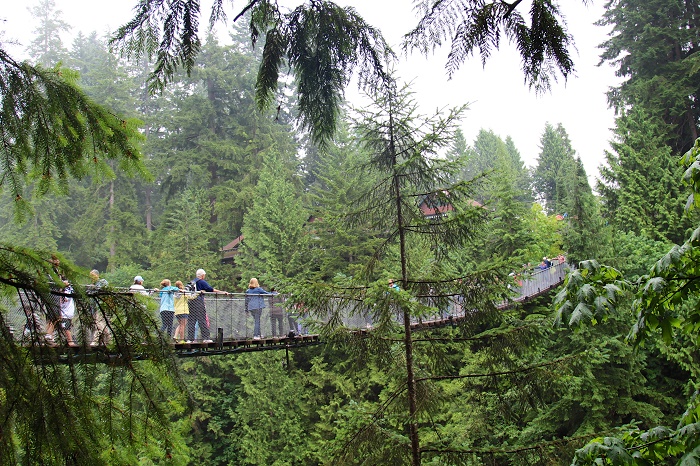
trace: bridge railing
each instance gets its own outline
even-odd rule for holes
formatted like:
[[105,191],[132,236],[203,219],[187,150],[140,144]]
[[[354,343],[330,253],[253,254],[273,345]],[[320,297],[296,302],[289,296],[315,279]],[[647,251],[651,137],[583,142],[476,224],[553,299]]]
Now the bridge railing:
[[[217,329],[222,329],[224,340],[252,339],[254,335],[254,318],[246,309],[244,294],[226,294],[204,293],[204,300],[209,326],[211,339],[217,339]],[[505,308],[513,302],[520,302],[542,294],[563,281],[568,267],[566,263],[560,263],[543,270],[530,271],[513,277],[515,283],[511,287],[513,294],[512,300],[498,305]],[[293,310],[288,310],[278,307],[272,312],[271,296],[263,296],[266,305],[260,317],[261,332],[264,337],[287,336],[291,331],[295,334],[304,334],[309,333],[308,323],[303,316]],[[0,305],[8,311],[5,316],[6,323],[11,327],[16,339],[21,339],[31,319],[39,319],[36,323],[40,330],[45,327],[45,313],[32,308],[32,304],[21,292],[14,296],[5,296],[0,299]],[[342,319],[344,326],[353,329],[364,329],[372,327],[374,320],[370,309],[365,312],[347,313]],[[423,318],[421,322],[446,320],[450,317],[462,317],[467,311],[460,303],[460,299],[454,298],[448,308],[434,315]],[[160,299],[158,290],[146,290],[149,298],[155,300],[157,305]],[[76,314],[73,325],[76,330],[81,328],[78,321],[80,315]],[[91,336],[77,334],[78,340],[88,341]],[[195,339],[201,340],[201,334],[197,324]],[[172,329],[173,333],[179,322],[175,317]],[[154,318],[160,323],[159,311],[155,311]],[[132,293],[124,288],[123,293]],[[185,339],[189,339],[186,332]]]
[[523,274],[515,276],[516,286],[512,289],[517,295],[512,299],[517,302],[527,300],[537,296],[545,292],[563,282],[569,267],[566,262],[559,262],[545,269],[541,269],[537,268],[533,271],[529,271]]

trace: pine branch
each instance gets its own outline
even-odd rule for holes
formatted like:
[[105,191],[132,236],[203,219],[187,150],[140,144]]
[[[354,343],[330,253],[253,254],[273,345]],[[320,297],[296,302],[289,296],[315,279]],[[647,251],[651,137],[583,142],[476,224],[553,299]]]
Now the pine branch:
[[233,21],[234,23],[239,19],[244,16],[247,12],[257,4],[261,0],[252,0],[234,17]]
[[469,454],[487,455],[506,454],[515,454],[535,450],[539,450],[547,447],[563,445],[584,440],[589,440],[612,432],[611,430],[602,432],[594,433],[548,441],[524,447],[505,449],[477,449],[429,448],[421,449],[421,453],[446,453]]
[[524,367],[512,370],[486,373],[445,376],[432,376],[419,378],[415,378],[416,382],[420,382],[428,380],[432,381],[439,380],[450,380],[487,377],[495,377],[523,373],[531,371],[542,367],[546,367],[559,364],[564,361],[580,356],[586,353],[585,351],[582,353],[577,354],[555,359],[550,361],[534,365]]

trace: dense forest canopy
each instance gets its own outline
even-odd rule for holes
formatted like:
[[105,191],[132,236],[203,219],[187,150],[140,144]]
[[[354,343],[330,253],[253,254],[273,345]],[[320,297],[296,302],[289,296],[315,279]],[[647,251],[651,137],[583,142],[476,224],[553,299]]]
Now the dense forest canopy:
[[[3,298],[0,379],[0,459],[3,464],[328,464],[697,464],[698,437],[696,267],[698,183],[698,6],[691,2],[610,1],[601,22],[614,29],[600,59],[616,62],[625,81],[608,95],[619,112],[613,142],[593,188],[564,126],[555,122],[544,126],[536,166],[526,167],[512,138],[485,129],[468,142],[457,125],[465,106],[421,116],[410,91],[392,71],[393,54],[377,31],[352,10],[326,1],[309,1],[283,14],[275,2],[253,1],[235,12],[227,45],[199,32],[199,3],[140,0],[134,18],[111,38],[81,34],[68,46],[56,38],[67,26],[52,0],[43,0],[32,8],[37,26],[27,62],[18,62],[0,48],[0,188],[0,288]],[[303,305],[313,331],[321,333],[325,346],[290,351],[210,357],[177,362],[148,302],[105,289],[99,309],[79,308],[73,321],[83,345],[99,314],[113,322],[111,346],[126,353],[124,366],[35,364],[38,353],[6,332],[5,320],[20,289],[49,304],[61,275],[74,284],[86,283],[93,267],[113,286],[128,286],[137,274],[152,288],[164,278],[187,281],[202,267],[216,289],[244,290],[251,276],[290,295],[289,305]],[[487,60],[505,37],[518,45],[526,82],[538,90],[573,71],[570,40],[556,3],[536,0],[528,4],[453,0],[419,5],[422,18],[406,37],[405,50],[426,52],[449,41],[451,71],[474,53]],[[518,284],[518,275],[558,254],[565,254],[572,270],[559,294],[505,309],[494,306]],[[331,317],[324,326],[310,321],[336,313],[339,303],[372,316],[372,332],[353,334]],[[455,308],[474,310],[457,326],[416,332],[409,321]],[[341,98],[352,74],[357,72],[372,104],[355,109]],[[233,264],[221,260],[222,246],[243,237]],[[445,216],[429,217],[418,207],[424,202],[451,207]],[[30,339],[44,356],[52,354],[36,328]],[[211,20],[224,21],[225,3],[215,2]],[[149,354],[147,363],[131,359],[134,346]],[[295,92],[279,92],[287,82]]]

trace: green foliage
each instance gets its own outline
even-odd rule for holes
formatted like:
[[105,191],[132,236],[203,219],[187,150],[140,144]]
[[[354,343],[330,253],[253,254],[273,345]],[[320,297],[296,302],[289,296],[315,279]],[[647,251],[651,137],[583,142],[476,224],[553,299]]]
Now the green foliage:
[[667,241],[656,241],[643,235],[638,235],[632,232],[623,233],[619,232],[612,236],[611,251],[605,259],[601,259],[601,262],[609,264],[621,272],[622,275],[633,281],[649,272],[649,271],[659,257],[663,256],[671,248],[672,244]]
[[[30,205],[32,218],[21,224],[15,223],[14,208],[15,202],[8,191],[3,191],[0,197],[1,208],[0,209],[0,237],[2,242],[24,247],[33,247],[44,250],[57,250],[57,240],[61,235],[58,223],[59,211],[64,210],[65,202],[57,203],[45,197],[38,197],[30,198]],[[27,189],[27,196],[34,195]]]
[[0,156],[3,166],[12,168],[5,171],[1,187],[8,189],[14,198],[19,220],[27,213],[24,188],[27,179],[35,181],[38,194],[45,194],[54,189],[63,193],[67,192],[70,177],[79,179],[91,174],[113,177],[114,173],[108,162],[113,161],[118,164],[119,169],[127,173],[145,173],[137,143],[140,138],[135,121],[122,119],[94,103],[75,85],[75,74],[65,69],[57,68],[50,70],[14,61],[5,51],[0,49],[0,85],[3,89],[0,102],[0,136],[5,140],[13,140],[14,144],[4,144],[0,150]]
[[[700,230],[696,230],[682,246],[674,246],[654,264],[652,268],[633,285],[625,283],[635,295],[632,307],[636,314],[636,322],[631,328],[628,338],[639,346],[656,345],[667,357],[677,363],[690,374],[690,384],[693,388],[698,375],[697,363],[692,356],[700,343],[698,332],[697,286],[696,282],[697,246]],[[695,396],[693,397],[677,428],[655,427],[644,432],[636,427],[624,430],[619,438],[598,438],[578,452],[573,464],[656,464],[661,461],[678,464],[695,464],[696,450],[700,442],[696,427],[697,417]],[[592,318],[594,323],[608,318],[616,309],[616,299],[621,289],[619,272],[592,263],[587,266],[583,263],[586,274],[572,275],[565,288],[557,297],[558,321],[568,318],[571,325],[581,325],[583,316]],[[700,141],[680,159],[687,168],[686,180],[696,194],[696,165],[700,150]],[[694,207],[692,197],[688,207]]]
[[[0,149],[3,177],[2,186],[8,213],[14,211],[17,219],[25,219],[31,212],[30,200],[43,211],[23,226],[26,240],[35,239],[34,247],[44,243],[50,250],[35,250],[4,244],[0,248],[0,291],[3,298],[0,313],[0,345],[4,361],[0,366],[1,419],[0,456],[4,464],[131,464],[157,461],[170,456],[176,464],[185,464],[187,455],[181,444],[182,425],[169,421],[170,410],[181,416],[183,404],[178,392],[169,383],[174,373],[169,346],[160,337],[152,308],[136,296],[118,294],[107,288],[88,296],[82,287],[76,286],[72,297],[77,302],[75,335],[88,336],[98,314],[109,320],[113,346],[118,349],[119,358],[109,365],[88,362],[90,350],[82,346],[61,365],[58,350],[44,344],[38,329],[33,329],[25,339],[26,347],[7,331],[14,322],[10,315],[22,309],[18,292],[37,298],[34,305],[55,306],[55,294],[63,274],[72,283],[81,283],[87,277],[58,254],[61,268],[56,270],[52,252],[60,235],[53,230],[51,218],[61,219],[72,214],[65,198],[49,203],[48,194],[67,193],[71,182],[92,177],[115,179],[115,172],[146,175],[138,143],[141,139],[136,120],[125,119],[98,105],[78,88],[76,74],[60,67],[49,69],[16,62],[0,48],[0,138],[6,142]],[[135,362],[141,357],[150,358],[155,364]],[[58,342],[65,346],[65,335],[59,331]]]
[[602,195],[604,209],[603,214],[615,227],[624,232],[633,232],[659,241],[668,240],[674,242],[682,241],[689,223],[683,216],[681,171],[665,140],[662,121],[651,116],[641,108],[636,107],[616,120],[616,140],[610,143],[615,152],[606,152],[607,165],[600,167],[601,180],[597,183],[597,189]]
[[313,181],[310,186],[309,201],[313,210],[313,241],[311,265],[314,274],[322,281],[330,281],[336,275],[354,276],[360,273],[382,238],[362,223],[352,227],[348,225],[345,216],[348,205],[352,204],[359,193],[370,189],[377,181],[376,177],[363,170],[368,158],[355,141],[341,130],[335,137],[334,142],[316,154],[316,161],[312,169]]
[[697,6],[694,2],[680,2],[673,0],[615,0],[606,5],[606,11],[599,24],[612,27],[610,38],[602,44],[603,52],[601,60],[613,64],[624,81],[608,93],[608,100],[616,109],[641,108],[654,120],[663,121],[665,128],[661,128],[662,143],[671,147],[671,154],[683,153],[691,148],[698,136],[700,74],[698,66],[698,45],[695,39],[698,35]]
[[252,277],[262,278],[269,283],[278,283],[288,277],[302,278],[309,253],[309,246],[312,240],[308,231],[314,226],[306,224],[310,217],[303,205],[299,191],[292,182],[292,173],[279,157],[272,156],[265,161],[254,192],[252,208],[245,214],[243,229],[244,241],[237,263],[242,269],[242,276],[244,284]]
[[545,211],[540,204],[536,203],[532,205],[527,216],[527,227],[530,232],[530,242],[527,246],[528,254],[526,262],[532,266],[539,264],[543,256],[554,257],[562,253],[562,231],[565,226],[564,222],[553,215],[547,215]]
[[522,199],[527,197],[527,192],[519,188],[526,184],[527,174],[521,167],[513,167],[511,162],[503,150],[499,150],[494,161],[494,171],[483,180],[484,188],[484,207],[492,212],[487,227],[488,234],[485,239],[486,243],[481,249],[479,256],[482,260],[495,261],[499,258],[516,263],[522,263],[528,255],[527,249],[532,245],[532,235],[527,223],[528,211],[528,204]]
[[[159,101],[159,106],[149,120],[153,128],[147,149],[152,152],[154,169],[164,197],[154,208],[154,224],[164,221],[170,214],[169,203],[187,189],[204,189],[209,202],[202,213],[208,215],[210,248],[214,251],[240,235],[245,213],[252,207],[255,187],[265,159],[275,156],[289,161],[297,154],[286,115],[288,108],[284,102],[276,119],[269,113],[256,112],[253,92],[256,57],[250,53],[243,53],[242,37],[234,36],[234,45],[222,46],[210,37],[202,49],[199,66],[190,77],[177,80],[182,87],[169,88]],[[173,111],[170,100],[177,102],[178,111]]]
[[567,214],[567,225],[563,231],[563,248],[567,254],[567,260],[571,263],[576,263],[583,260],[602,257],[606,252],[606,247],[609,242],[609,228],[606,228],[600,214],[599,202],[592,192],[581,158],[575,160],[572,170],[562,184],[566,189],[566,195],[562,196],[564,209]]
[[[119,349],[122,364],[105,365],[87,362],[89,349],[82,347],[62,365],[56,349],[44,345],[38,329],[31,332],[27,339],[29,346],[24,346],[8,333],[10,313],[14,313],[19,290],[34,297],[45,306],[55,306],[56,283],[60,283],[59,272],[74,284],[84,279],[81,273],[60,257],[60,269],[56,269],[52,256],[45,252],[4,245],[0,249],[2,307],[0,314],[2,333],[0,341],[4,362],[0,367],[0,386],[3,435],[0,442],[3,463],[50,464],[132,464],[140,457],[154,459],[181,453],[176,432],[170,430],[169,411],[183,412],[178,392],[169,384],[175,373],[169,347],[160,338],[152,307],[132,295],[116,294],[108,288],[87,296],[83,287],[75,286],[73,297],[77,304],[74,331],[76,335],[87,335],[95,320],[94,310],[109,320],[113,346]],[[134,360],[146,356],[157,363],[139,363]],[[58,341],[65,345],[64,335],[59,332]],[[111,451],[120,451],[118,456],[104,454]]]
[[173,284],[177,279],[185,283],[190,280],[197,268],[203,268],[210,272],[219,259],[218,255],[210,251],[209,243],[212,238],[209,228],[209,217],[207,213],[208,201],[203,190],[188,189],[170,203],[164,215],[160,226],[153,235],[153,247],[150,252],[150,261],[153,265],[150,269],[150,273],[154,278],[152,282],[154,287],[164,278],[169,278]]
[[698,464],[700,448],[700,424],[698,420],[697,391],[676,429],[659,426],[648,430],[642,430],[633,425],[623,432],[620,438],[616,437],[604,437],[595,439],[583,448],[577,451],[572,466],[595,465],[636,465],[675,464],[681,466]]
[[[435,156],[439,150],[450,145],[454,126],[462,109],[425,119],[417,114],[410,93],[405,89],[378,89],[373,96],[373,105],[361,109],[356,131],[369,158],[359,174],[372,183],[368,192],[359,192],[344,212],[350,221],[350,228],[361,228],[382,240],[365,269],[352,277],[336,276],[333,282],[298,283],[293,292],[294,301],[303,303],[313,317],[327,324],[320,327],[325,340],[348,351],[359,361],[375,360],[388,377],[380,395],[381,405],[373,407],[358,401],[341,412],[343,425],[333,449],[335,461],[345,465],[357,462],[400,464],[419,464],[422,460],[418,450],[424,447],[423,435],[431,435],[418,426],[423,422],[431,423],[443,406],[439,387],[433,383],[433,374],[450,373],[449,352],[440,345],[417,345],[420,340],[407,325],[397,324],[397,315],[404,322],[414,319],[425,319],[441,310],[447,310],[455,295],[465,296],[465,307],[481,310],[463,324],[467,333],[488,319],[496,319],[492,301],[499,292],[505,295],[505,276],[500,263],[486,263],[476,270],[466,267],[459,252],[475,239],[488,213],[482,207],[474,205],[472,185],[467,181],[449,182],[455,178],[456,164]],[[351,336],[343,326],[340,313],[372,319],[372,333],[366,337]],[[421,207],[446,206],[451,208],[442,215],[426,215]],[[386,277],[397,278],[400,289],[387,291]],[[440,341],[450,340],[450,334],[435,337]],[[441,454],[446,447],[441,444],[436,447]]]
[[[356,68],[361,80],[369,86],[387,80],[384,70],[384,60],[391,56],[391,52],[378,30],[371,27],[351,8],[342,8],[329,1],[315,1],[298,6],[288,13],[282,13],[277,3],[268,1],[253,2],[237,15],[234,22],[250,9],[250,32],[253,45],[263,33],[266,37],[256,85],[256,99],[261,108],[267,108],[278,89],[280,70],[283,66],[289,66],[296,77],[299,113],[302,127],[309,129],[315,142],[325,144],[335,131],[344,89]],[[119,45],[125,54],[135,58],[157,56],[156,63],[150,78],[150,88],[161,91],[172,80],[177,68],[182,65],[188,74],[193,72],[195,60],[201,49],[198,37],[199,1],[186,1],[175,4],[143,0],[133,19],[117,31],[111,43]],[[211,18],[212,23],[225,18],[220,0],[215,6]],[[166,18],[162,24],[152,18]]]
[[453,74],[468,57],[478,50],[483,63],[499,48],[502,34],[516,45],[522,61],[522,68],[526,83],[538,90],[548,90],[552,79],[556,80],[556,72],[560,72],[565,78],[573,71],[573,63],[568,51],[572,38],[567,32],[565,23],[560,16],[559,5],[555,2],[538,0],[531,2],[529,24],[517,9],[519,2],[480,2],[472,0],[450,0],[434,4],[424,3],[418,5],[420,20],[418,24],[406,37],[405,49],[418,49],[425,54],[447,40],[451,40],[451,48],[447,64],[448,74]]
[[613,268],[598,264],[595,260],[582,261],[577,268],[567,275],[564,286],[555,298],[554,304],[557,310],[556,319],[556,324],[574,327],[590,322],[594,325],[600,322],[605,322],[609,317],[610,312],[615,310],[620,296],[628,286],[619,271]]
[[238,427],[232,434],[232,443],[231,450],[235,450],[238,464],[251,466],[260,464],[277,465],[313,463],[309,458],[312,452],[306,448],[311,433],[307,428],[311,399],[315,396],[313,388],[305,384],[305,375],[289,371],[284,365],[284,355],[281,351],[247,355],[233,361],[233,369],[240,379],[240,383],[236,389],[236,395],[240,401],[230,413],[231,417],[240,420]]
[[568,194],[565,187],[567,176],[572,172],[575,160],[574,156],[575,152],[571,145],[567,132],[560,123],[556,128],[547,122],[541,138],[541,150],[537,160],[537,165],[533,174],[533,186],[538,198],[542,199],[548,213],[561,214],[565,213],[564,197]]

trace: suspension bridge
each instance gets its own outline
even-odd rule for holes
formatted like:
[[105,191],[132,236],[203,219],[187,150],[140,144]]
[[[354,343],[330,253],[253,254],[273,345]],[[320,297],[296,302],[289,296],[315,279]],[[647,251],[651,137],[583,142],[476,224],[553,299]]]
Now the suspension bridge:
[[[260,317],[260,327],[264,336],[254,336],[254,320],[246,309],[245,294],[226,294],[204,293],[204,301],[211,337],[202,340],[200,329],[196,328],[195,339],[172,341],[175,354],[180,358],[269,350],[284,350],[321,344],[320,336],[310,331],[303,316],[280,308],[274,315],[270,301]],[[27,345],[37,346],[42,352],[51,348],[53,358],[59,362],[74,361],[81,358],[103,362],[118,361],[121,356],[119,350],[106,345],[89,345],[90,335],[77,335],[80,345],[45,344],[37,345],[38,338],[28,339],[26,331],[29,321],[38,315],[28,297],[21,290],[13,301],[5,298],[4,306],[8,311],[5,317],[7,329],[17,341]],[[568,266],[564,261],[543,269],[537,269],[524,275],[516,281],[512,298],[495,306],[504,309],[518,303],[524,303],[548,292],[563,283]],[[412,329],[417,330],[458,324],[472,310],[464,309],[455,298],[448,308],[435,315],[410,322]],[[370,332],[372,327],[371,319],[358,313],[342,317],[342,324],[347,328],[360,333]],[[147,359],[147,355],[140,356],[134,352],[129,359]],[[148,299],[158,300],[159,292],[152,292]],[[262,295],[267,301],[273,295]]]

